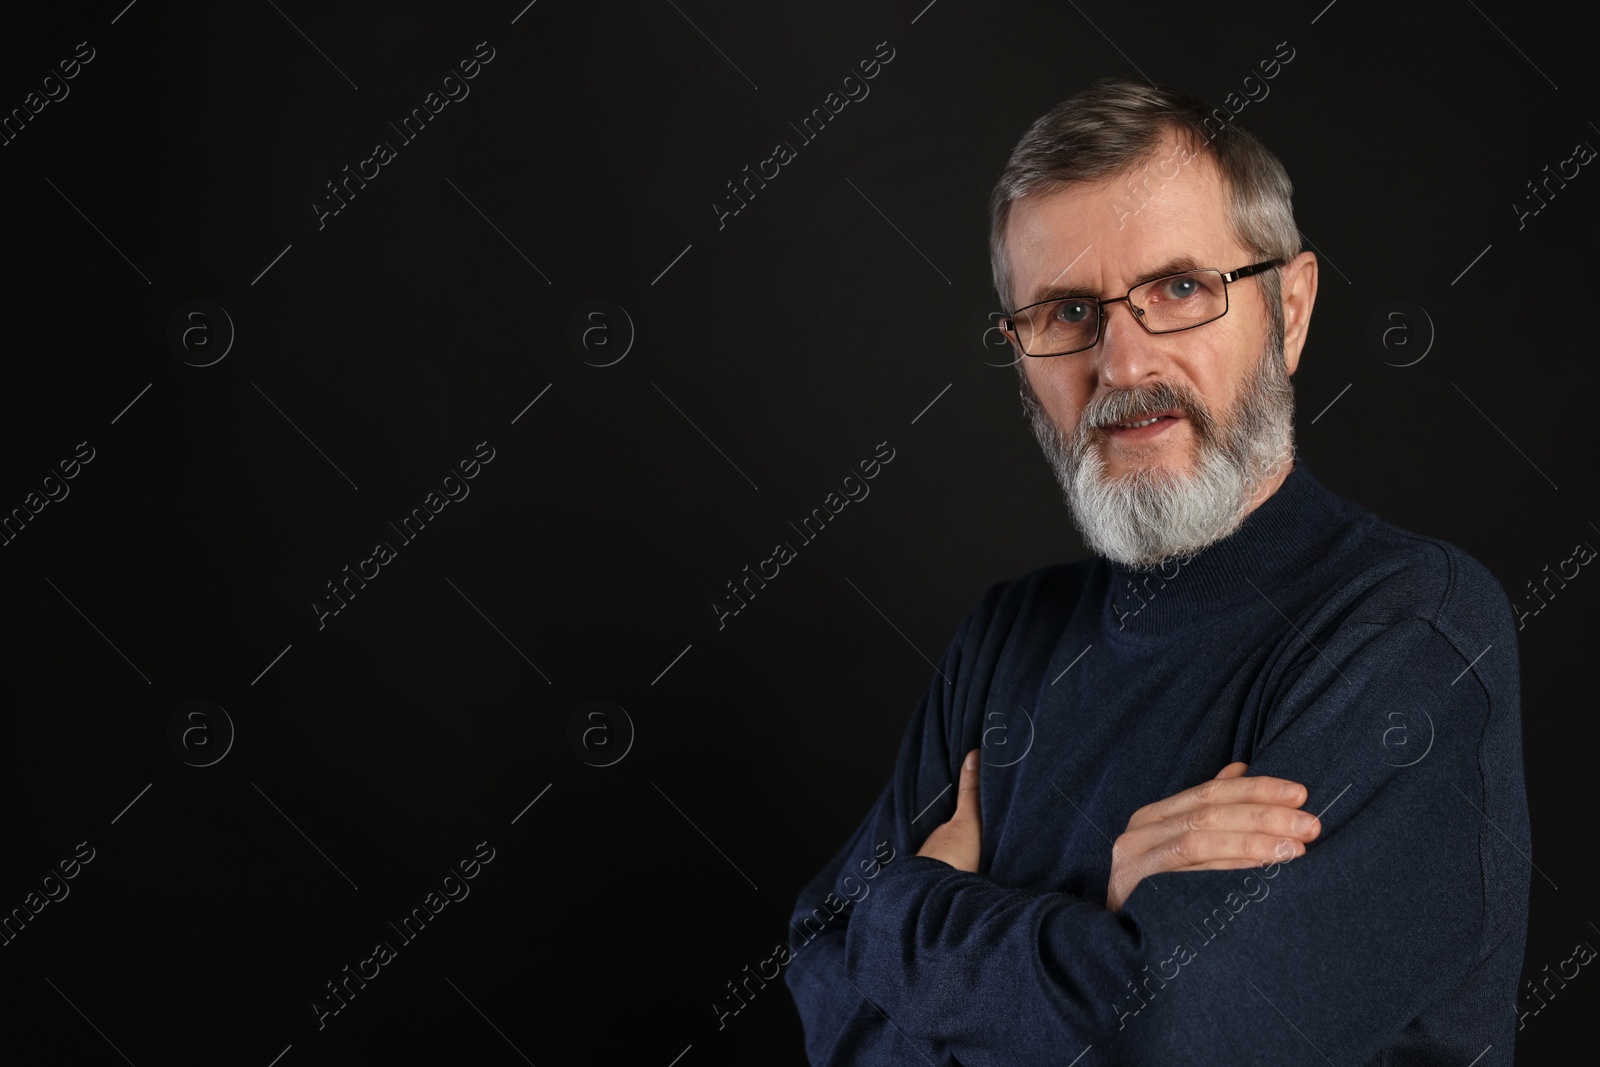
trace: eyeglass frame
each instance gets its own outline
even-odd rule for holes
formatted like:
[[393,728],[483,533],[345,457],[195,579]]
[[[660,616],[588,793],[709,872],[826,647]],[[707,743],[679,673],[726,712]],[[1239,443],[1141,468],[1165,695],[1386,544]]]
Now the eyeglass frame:
[[1143,311],[1131,303],[1131,292],[1143,287],[1199,271],[1213,271],[1217,268],[1195,268],[1151,279],[1133,286],[1122,297],[1103,299],[1093,296],[1059,297],[1035,302],[1007,314],[1001,325],[1002,330],[1012,337],[1022,347],[1015,329],[1016,318],[1030,308],[1073,300],[1093,303],[1098,311],[1097,332],[1093,342],[1080,348],[1053,353],[1035,355],[1023,350],[1023,356],[1041,359],[1078,353],[1096,347],[1103,338],[1107,316],[1104,311],[1105,304],[1126,302],[1135,320],[1148,334],[1159,335],[1180,332],[1210,324],[1225,316],[1231,305],[1227,295],[1227,286],[1232,282],[1263,273],[1270,269],[1283,266],[1285,261],[1275,259],[1239,268],[1228,272],[1217,271],[1224,284],[1224,307],[1221,313],[1212,319],[1168,330],[1154,330],[1145,323]]

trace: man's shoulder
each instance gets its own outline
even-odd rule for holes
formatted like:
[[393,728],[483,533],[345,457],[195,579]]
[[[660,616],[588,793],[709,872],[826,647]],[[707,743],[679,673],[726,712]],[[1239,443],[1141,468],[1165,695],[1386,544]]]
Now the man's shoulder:
[[[1426,632],[1450,647],[1463,666],[1477,663],[1477,674],[1487,687],[1502,689],[1516,686],[1516,620],[1504,589],[1486,565],[1452,541],[1403,528],[1358,507],[1362,514],[1337,561],[1320,574],[1321,589],[1298,625],[1323,650],[1342,646],[1359,647],[1373,640],[1407,642]],[[1501,656],[1478,658],[1491,647],[1505,650],[1511,657],[1501,666]]]
[[1419,618],[1441,628],[1472,620],[1489,624],[1495,616],[1510,620],[1510,604],[1503,588],[1488,567],[1461,547],[1442,538],[1411,531],[1367,512],[1360,535],[1345,557],[1341,577],[1359,604],[1353,620],[1381,623]]

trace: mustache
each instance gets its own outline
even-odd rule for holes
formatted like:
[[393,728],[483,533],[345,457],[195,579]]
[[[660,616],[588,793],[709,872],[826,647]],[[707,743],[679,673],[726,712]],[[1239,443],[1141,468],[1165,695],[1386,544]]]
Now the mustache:
[[1213,425],[1213,417],[1195,395],[1166,381],[1159,381],[1150,386],[1105,393],[1084,407],[1079,420],[1078,438],[1085,441],[1092,433],[1107,432],[1101,429],[1106,423],[1130,421],[1147,412],[1174,409],[1179,411],[1194,424],[1194,428],[1202,439],[1210,438]]

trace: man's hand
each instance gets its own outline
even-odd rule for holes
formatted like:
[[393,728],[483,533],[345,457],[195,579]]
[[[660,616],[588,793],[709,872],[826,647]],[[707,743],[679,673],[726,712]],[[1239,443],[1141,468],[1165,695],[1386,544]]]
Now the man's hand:
[[979,802],[979,750],[975,749],[968,753],[960,771],[955,812],[949,821],[935,828],[917,854],[938,859],[960,870],[977,873],[981,848],[981,824]]
[[[1305,853],[1305,843],[1320,834],[1320,821],[1313,815],[1297,810],[1308,797],[1302,784],[1267,776],[1243,777],[1248,765],[1237,761],[1225,767],[1214,779],[1137,810],[1130,819],[1126,831],[1114,842],[1106,908],[1117,913],[1142,878],[1166,871],[1242,868],[1289,860]],[[974,777],[974,819],[976,815],[976,785]]]

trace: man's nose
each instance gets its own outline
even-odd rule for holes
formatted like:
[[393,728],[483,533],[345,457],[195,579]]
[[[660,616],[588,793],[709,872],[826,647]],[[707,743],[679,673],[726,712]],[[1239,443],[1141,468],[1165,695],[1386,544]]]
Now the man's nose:
[[1151,375],[1161,360],[1155,336],[1149,333],[1138,320],[1140,313],[1138,308],[1125,300],[1114,304],[1103,305],[1102,312],[1105,316],[1100,343],[1097,347],[1097,370],[1099,383],[1108,390],[1130,388]]

